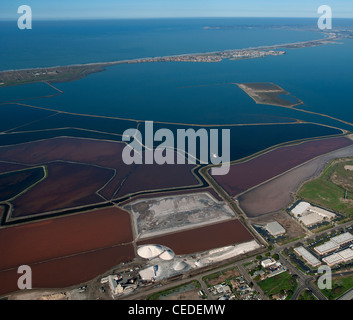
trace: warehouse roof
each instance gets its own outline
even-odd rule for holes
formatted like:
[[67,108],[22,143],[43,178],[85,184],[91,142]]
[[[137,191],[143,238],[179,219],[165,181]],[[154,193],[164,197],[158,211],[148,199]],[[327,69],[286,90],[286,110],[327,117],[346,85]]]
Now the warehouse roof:
[[320,265],[321,263],[317,258],[306,249],[302,246],[295,248],[294,250],[301,256],[311,265],[315,267],[316,266]]
[[311,206],[309,210],[312,212],[318,213],[320,215],[324,217],[331,218],[337,217],[335,216],[337,215],[333,213],[324,209],[318,207],[312,206]]
[[321,254],[325,254],[323,253],[328,252],[339,248],[339,245],[335,242],[330,240],[325,243],[321,245],[315,247],[314,250]]
[[347,232],[344,233],[339,235],[331,238],[331,240],[337,243],[338,244],[342,244],[353,240],[353,235],[351,233]]
[[323,217],[318,214],[313,212],[313,213],[308,214],[303,216],[298,219],[300,221],[306,226],[310,226],[320,222],[323,221]]
[[297,216],[302,214],[303,213],[308,209],[310,208],[310,203],[302,201],[293,209],[292,208],[292,212],[297,218]]
[[272,222],[271,222],[266,225],[266,228],[269,233],[274,236],[279,235],[285,233],[285,229],[276,221]]
[[329,265],[333,265],[343,262],[343,260],[341,256],[339,254],[335,253],[333,254],[328,256],[322,259],[323,261]]
[[348,261],[353,259],[353,250],[349,248],[344,250],[343,250],[337,253],[342,257],[342,258],[344,261]]

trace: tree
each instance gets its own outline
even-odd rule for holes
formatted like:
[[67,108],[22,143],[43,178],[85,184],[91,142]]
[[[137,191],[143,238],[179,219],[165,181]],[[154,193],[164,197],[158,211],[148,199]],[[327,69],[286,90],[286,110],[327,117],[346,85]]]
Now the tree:
[[274,254],[273,253],[272,258],[277,261],[279,260],[279,256],[276,252],[276,254]]

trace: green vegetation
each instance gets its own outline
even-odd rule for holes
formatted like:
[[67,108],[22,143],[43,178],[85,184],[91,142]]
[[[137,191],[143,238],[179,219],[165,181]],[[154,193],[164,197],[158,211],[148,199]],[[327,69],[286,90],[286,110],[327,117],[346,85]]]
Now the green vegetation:
[[284,272],[280,274],[270,278],[268,278],[259,282],[258,283],[258,284],[265,294],[269,296],[271,298],[274,294],[279,294],[283,295],[285,292],[287,295],[287,301],[292,296],[295,291],[297,287],[297,284],[296,277],[291,275],[287,272]]
[[344,169],[344,165],[353,165],[353,161],[350,159],[344,159],[346,160],[333,161],[328,165],[320,177],[312,181],[305,183],[298,192],[299,197],[307,201],[342,214],[349,218],[353,218],[353,171]]
[[274,260],[279,261],[279,255],[277,254],[273,254],[272,257]]
[[202,281],[204,281],[208,287],[210,287],[214,285],[215,281],[213,281],[213,285],[209,283],[210,280],[219,279],[219,280],[215,282],[220,283],[224,283],[230,284],[230,282],[229,281],[239,276],[239,269],[238,271],[237,267],[234,266],[227,269],[225,269],[221,271],[209,274],[203,277],[202,276]]
[[292,238],[284,237],[284,239],[279,241],[278,240],[278,245],[282,246],[283,245],[287,244],[291,242],[294,242],[300,239],[305,237],[305,234],[303,234],[303,235],[296,238]]
[[334,300],[338,298],[353,287],[353,276],[337,276],[339,277],[334,277],[332,280],[332,288],[330,289],[324,289],[320,291],[330,300]]
[[234,267],[229,268],[224,270],[221,272],[223,276],[226,276],[226,280],[230,280],[234,278],[234,277],[239,275],[240,274],[238,268],[234,266]]
[[299,295],[297,300],[318,300],[313,294],[312,292],[306,289],[305,289],[299,294],[301,295]]
[[202,281],[204,281],[208,287],[212,286],[208,283],[208,280],[210,280],[218,278],[220,276],[220,272],[216,272],[216,273],[209,274],[203,277],[202,276]]
[[103,71],[102,64],[92,64],[94,65],[71,66],[56,67],[44,68],[30,69],[26,70],[6,71],[0,72],[0,83],[2,83],[1,87],[20,85],[31,83],[42,82],[62,82],[71,81],[83,78],[92,73]]
[[325,223],[327,224],[322,225],[322,226],[317,228],[314,230],[311,231],[314,233],[318,233],[329,229],[333,227],[333,225],[331,223],[327,222]]
[[253,264],[253,261],[249,261],[251,262],[248,262],[242,265],[245,267],[249,266]]
[[201,288],[201,284],[196,280],[191,281],[191,282],[174,287],[173,288],[158,292],[148,297],[147,300],[159,300],[164,297],[183,292],[185,292]]

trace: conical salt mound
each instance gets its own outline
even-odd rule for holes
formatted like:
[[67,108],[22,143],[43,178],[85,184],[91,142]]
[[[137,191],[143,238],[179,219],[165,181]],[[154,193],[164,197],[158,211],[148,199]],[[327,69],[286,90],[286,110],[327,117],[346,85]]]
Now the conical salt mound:
[[160,257],[163,260],[172,260],[174,258],[174,254],[171,250],[167,250],[161,254]]
[[183,270],[187,265],[184,261],[180,261],[174,264],[174,270],[179,271]]

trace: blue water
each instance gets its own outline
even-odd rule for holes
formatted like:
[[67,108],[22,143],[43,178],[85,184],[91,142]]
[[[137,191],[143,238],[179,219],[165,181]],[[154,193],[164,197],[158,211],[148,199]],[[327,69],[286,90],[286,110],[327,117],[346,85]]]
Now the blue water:
[[[265,105],[258,105],[233,83],[254,82],[272,82],[280,86],[305,103],[299,108],[327,114],[353,123],[353,111],[350,91],[353,86],[353,65],[350,60],[353,49],[353,40],[345,40],[340,44],[335,44],[308,48],[288,50],[287,55],[257,59],[234,61],[225,60],[219,63],[153,63],[111,66],[104,72],[89,75],[79,81],[55,84],[64,94],[48,99],[28,101],[43,107],[70,112],[117,117],[132,119],[207,124],[253,123],[258,121],[264,115],[275,117],[288,117],[320,122],[351,129],[344,125],[325,118],[313,116],[287,109]],[[275,122],[271,117],[268,121]]]
[[[18,30],[16,21],[10,22],[0,22],[0,70],[27,68],[96,62],[188,53],[215,51],[281,43],[307,40],[322,38],[320,34],[312,32],[301,32],[290,30],[279,30],[269,29],[270,26],[286,24],[294,26],[299,23],[311,26],[315,26],[316,21],[311,19],[282,19],[216,18],[214,19],[155,19],[139,20],[43,21],[33,21],[32,30]],[[221,29],[205,29],[205,27],[221,27]],[[257,28],[249,28],[249,26],[257,26]]]
[[[266,58],[235,61],[225,60],[219,63],[195,63],[181,62],[116,65],[77,81],[54,84],[65,93],[51,98],[25,100],[29,98],[56,93],[53,89],[42,84],[34,84],[0,89],[0,101],[23,99],[22,103],[66,112],[141,120],[148,120],[194,124],[217,124],[290,122],[294,119],[302,119],[352,130],[351,126],[329,119],[284,108],[257,104],[234,84],[246,82],[273,82],[304,102],[302,109],[318,112],[353,122],[353,111],[350,92],[353,85],[353,65],[352,60],[353,40],[343,40],[338,44],[298,49],[288,49],[286,55]],[[0,38],[2,45],[0,52],[0,69],[7,69],[62,65],[196,52],[202,52],[294,42],[323,38],[322,34],[312,31],[286,30],[282,25],[315,27],[316,20],[308,19],[183,19],[43,22],[33,22],[33,30],[21,31],[9,22],[0,22]],[[38,114],[38,121],[26,126],[22,118],[17,120],[22,130],[38,130],[42,127],[49,128],[79,127],[79,118],[59,117],[47,118],[49,114],[37,112],[28,118],[32,120]],[[109,128],[108,132],[121,132],[121,128],[115,130],[113,122],[94,124],[86,119],[82,127],[100,130],[106,124]],[[1,110],[4,118],[9,120],[16,109],[8,105]],[[288,135],[288,139],[301,138],[299,125],[297,134]],[[342,20],[342,24],[353,25],[350,20]],[[284,130],[278,134],[286,134]],[[317,132],[311,134],[316,137]]]

